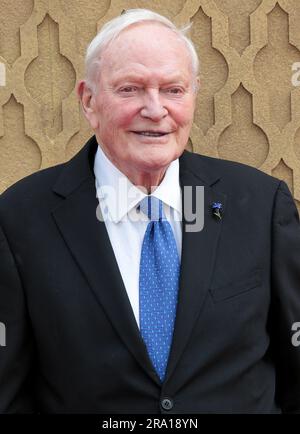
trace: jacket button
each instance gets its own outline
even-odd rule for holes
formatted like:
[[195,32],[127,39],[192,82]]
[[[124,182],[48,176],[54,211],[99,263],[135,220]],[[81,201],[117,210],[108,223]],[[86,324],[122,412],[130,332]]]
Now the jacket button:
[[174,405],[172,400],[168,398],[165,398],[161,400],[161,405],[164,410],[171,410],[173,408],[173,404]]

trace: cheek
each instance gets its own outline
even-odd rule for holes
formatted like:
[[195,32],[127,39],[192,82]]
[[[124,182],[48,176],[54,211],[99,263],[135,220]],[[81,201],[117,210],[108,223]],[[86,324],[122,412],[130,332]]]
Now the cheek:
[[192,118],[192,113],[188,112],[181,112],[177,114],[176,118],[176,122],[180,130],[185,129],[185,130],[190,128],[192,124],[193,119]]
[[193,121],[194,109],[194,105],[190,103],[185,103],[181,104],[180,104],[173,107],[173,111],[172,116],[175,121],[179,127],[183,128],[186,127],[186,128],[190,127]]
[[106,111],[107,127],[111,128],[115,130],[117,129],[121,130],[121,129],[125,130],[129,128],[133,123],[138,113],[138,109],[136,104],[124,101],[124,103],[120,102],[116,104],[111,104],[106,106],[105,111]]

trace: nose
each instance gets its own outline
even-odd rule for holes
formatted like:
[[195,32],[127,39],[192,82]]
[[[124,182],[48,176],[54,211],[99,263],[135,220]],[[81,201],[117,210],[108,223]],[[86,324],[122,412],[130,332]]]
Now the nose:
[[161,97],[158,90],[154,89],[150,89],[152,90],[147,91],[144,96],[144,103],[143,108],[142,108],[140,113],[142,117],[150,119],[157,122],[164,118],[168,114],[168,110],[163,105],[161,99]]

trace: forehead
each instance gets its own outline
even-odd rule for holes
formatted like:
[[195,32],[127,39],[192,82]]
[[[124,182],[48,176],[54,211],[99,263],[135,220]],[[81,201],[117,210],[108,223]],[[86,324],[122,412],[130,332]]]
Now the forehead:
[[111,42],[102,54],[101,70],[110,74],[120,72],[123,70],[137,69],[150,71],[163,71],[167,73],[181,72],[185,74],[190,74],[191,70],[191,57],[188,49],[184,41],[170,29],[158,23],[141,23],[131,26],[120,33],[116,39]]

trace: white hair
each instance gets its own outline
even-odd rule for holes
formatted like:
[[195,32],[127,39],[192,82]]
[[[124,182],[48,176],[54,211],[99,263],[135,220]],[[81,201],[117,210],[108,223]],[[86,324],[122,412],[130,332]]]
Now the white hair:
[[199,71],[199,61],[197,53],[193,43],[186,35],[187,31],[191,28],[191,23],[182,28],[178,28],[167,18],[159,14],[146,9],[129,9],[119,16],[106,23],[88,46],[85,59],[85,68],[86,82],[92,91],[96,93],[97,85],[97,80],[100,69],[101,57],[101,53],[108,45],[112,41],[125,29],[131,25],[147,21],[150,21],[161,24],[170,29],[184,42],[189,52],[191,59],[192,72],[194,77],[194,89],[197,89],[196,79]]

